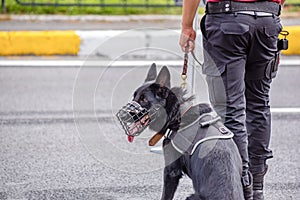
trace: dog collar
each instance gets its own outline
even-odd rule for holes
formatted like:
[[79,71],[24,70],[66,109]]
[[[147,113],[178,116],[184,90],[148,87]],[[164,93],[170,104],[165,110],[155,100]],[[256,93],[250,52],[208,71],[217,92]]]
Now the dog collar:
[[[157,132],[157,133],[153,135],[150,139],[148,143],[150,147],[151,146],[155,146],[161,139],[165,134],[163,133]],[[188,112],[192,107],[192,103],[191,102],[187,102],[185,103],[180,106],[180,110],[181,116],[185,116],[183,115]]]

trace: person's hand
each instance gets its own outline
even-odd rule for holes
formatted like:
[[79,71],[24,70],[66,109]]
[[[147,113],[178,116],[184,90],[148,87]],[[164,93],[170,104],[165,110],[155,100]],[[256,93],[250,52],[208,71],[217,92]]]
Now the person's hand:
[[282,6],[283,6],[286,0],[281,0],[280,3]]
[[194,47],[195,47],[194,42],[196,37],[196,33],[192,27],[187,27],[189,28],[182,28],[181,32],[180,41],[179,43],[183,52],[185,52],[185,49],[187,45],[188,42],[189,45],[189,52],[193,51]]

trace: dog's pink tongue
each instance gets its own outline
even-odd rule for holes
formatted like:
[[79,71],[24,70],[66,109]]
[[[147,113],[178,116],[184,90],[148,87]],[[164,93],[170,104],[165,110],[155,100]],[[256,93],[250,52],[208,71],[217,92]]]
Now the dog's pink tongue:
[[129,135],[128,136],[128,142],[132,143],[134,139],[134,137]]

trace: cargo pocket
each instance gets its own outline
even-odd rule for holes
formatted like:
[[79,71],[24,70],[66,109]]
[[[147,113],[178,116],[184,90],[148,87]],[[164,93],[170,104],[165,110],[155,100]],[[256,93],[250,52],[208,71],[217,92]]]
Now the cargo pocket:
[[[224,73],[226,66],[225,68],[225,64],[217,64],[217,62],[214,62],[218,59],[215,57],[210,56],[213,55],[214,52],[209,49],[207,51],[204,47],[203,52],[204,58],[204,62],[202,68],[202,73],[206,75],[215,76],[219,76]],[[220,63],[219,61],[218,63]]]
[[221,65],[217,65],[214,61],[209,55],[205,55],[205,54],[209,54],[205,51],[204,52],[204,64],[202,67],[202,73],[206,75],[206,79],[208,87],[209,98],[211,103],[213,106],[226,104],[226,99],[224,82],[222,76],[226,71],[226,66],[225,64]]
[[262,46],[263,46],[269,51],[277,51],[277,44],[278,36],[282,29],[282,27],[280,23],[279,23],[276,25],[264,27],[259,31],[260,33],[260,40],[259,40]]
[[224,82],[221,76],[213,76],[207,75],[206,78],[207,83],[208,87],[209,99],[215,110],[218,112],[218,109],[215,107],[218,107],[226,105],[226,92],[224,84]]
[[275,37],[276,40],[279,34],[282,30],[282,28],[281,24],[277,24],[277,26],[274,26],[264,27],[263,32],[264,30],[264,33],[268,38]]
[[221,30],[224,34],[235,35],[242,35],[249,31],[249,26],[245,24],[229,23],[222,23],[220,28]]
[[265,77],[268,79],[272,79],[276,77],[278,71],[279,59],[279,53],[278,51],[275,55],[275,57],[267,63],[265,71]]

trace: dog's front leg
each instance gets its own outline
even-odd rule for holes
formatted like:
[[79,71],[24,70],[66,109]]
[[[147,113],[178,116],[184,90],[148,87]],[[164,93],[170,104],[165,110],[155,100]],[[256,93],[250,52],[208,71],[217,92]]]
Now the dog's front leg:
[[173,198],[179,182],[179,180],[182,176],[182,172],[181,165],[182,167],[181,160],[181,154],[180,154],[175,150],[170,142],[170,139],[165,139],[163,143],[164,155],[165,162],[164,175],[163,191],[161,200],[172,200]]
[[178,170],[178,166],[180,166],[180,163],[177,163],[175,162],[170,165],[166,166],[164,169],[164,178],[163,191],[161,200],[172,200],[173,198],[179,182],[179,180],[182,176],[182,172],[179,168]]

